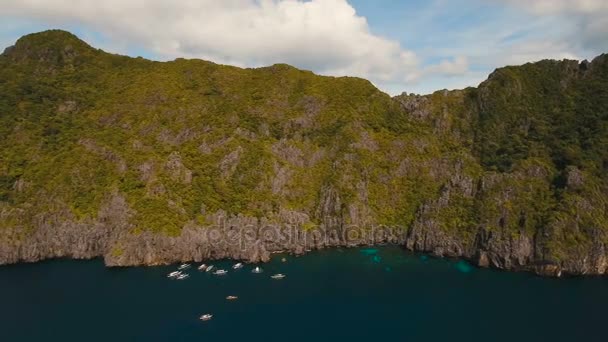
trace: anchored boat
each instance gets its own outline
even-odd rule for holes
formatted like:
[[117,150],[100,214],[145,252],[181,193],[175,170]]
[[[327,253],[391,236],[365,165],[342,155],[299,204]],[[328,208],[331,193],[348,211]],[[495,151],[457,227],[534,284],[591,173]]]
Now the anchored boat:
[[178,277],[181,273],[180,271],[175,271],[170,273],[166,276],[169,278],[174,278]]
[[211,319],[212,319],[213,315],[211,314],[205,314],[201,316],[198,318],[202,321],[207,321]]

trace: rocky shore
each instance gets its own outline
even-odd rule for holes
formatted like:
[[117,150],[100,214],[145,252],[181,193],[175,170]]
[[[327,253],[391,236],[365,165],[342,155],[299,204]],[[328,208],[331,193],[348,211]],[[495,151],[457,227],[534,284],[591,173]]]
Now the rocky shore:
[[[440,199],[422,207],[414,224],[410,228],[375,226],[363,228],[353,225],[340,225],[341,219],[327,218],[333,225],[304,228],[309,219],[307,214],[283,211],[269,218],[257,218],[241,216],[230,216],[222,211],[208,216],[206,225],[188,224],[177,237],[147,232],[134,232],[128,222],[130,211],[123,197],[115,193],[102,208],[97,221],[75,223],[65,219],[39,217],[39,228],[29,237],[0,244],[0,265],[24,262],[37,262],[45,259],[66,257],[76,259],[86,259],[103,257],[106,265],[111,267],[130,266],[149,266],[191,261],[198,262],[217,259],[234,259],[253,263],[269,261],[271,253],[282,252],[301,255],[312,250],[337,247],[351,247],[367,245],[398,244],[410,251],[431,254],[438,257],[463,258],[480,267],[491,267],[505,270],[533,272],[542,276],[559,277],[565,275],[602,275],[607,272],[608,262],[605,244],[598,243],[575,259],[560,264],[543,259],[542,248],[543,244],[542,237],[510,234],[490,231],[480,227],[475,234],[466,237],[453,235],[442,230],[433,219],[429,219],[430,213],[449,202],[448,194],[450,190],[446,189]],[[462,180],[469,185],[471,180]]]
[[608,271],[608,57],[602,54],[591,61],[547,60],[496,69],[479,87],[421,95],[403,93],[392,98],[361,78],[321,76],[283,64],[245,69],[199,60],[152,61],[111,54],[92,47],[69,32],[52,30],[25,36],[0,56],[0,259],[0,265],[63,257],[79,259],[103,257],[107,266],[153,265],[227,258],[254,262],[267,261],[271,253],[281,251],[297,254],[324,248],[391,243],[401,245],[408,250],[443,257],[464,258],[481,267],[533,272],[543,276],[582,275],[605,275]]

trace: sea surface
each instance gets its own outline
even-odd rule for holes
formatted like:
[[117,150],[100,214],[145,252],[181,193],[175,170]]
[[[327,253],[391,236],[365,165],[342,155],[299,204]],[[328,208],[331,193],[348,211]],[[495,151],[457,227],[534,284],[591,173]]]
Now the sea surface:
[[[106,269],[101,260],[83,261],[60,260],[0,267],[0,341],[353,341],[608,341],[608,278],[547,279],[524,273],[513,273],[475,268],[462,261],[436,259],[408,253],[397,247],[338,249],[314,252],[302,257],[275,255],[270,263],[260,265],[264,273],[251,274],[252,264],[233,272],[231,261],[215,262],[216,266],[230,270],[226,276],[217,276],[190,268],[190,279],[172,280],[165,276],[178,266]],[[214,314],[213,320],[202,322],[197,318],[204,313]],[[274,280],[269,277],[278,272],[286,274],[286,279]],[[226,301],[228,295],[239,296],[237,301]]]

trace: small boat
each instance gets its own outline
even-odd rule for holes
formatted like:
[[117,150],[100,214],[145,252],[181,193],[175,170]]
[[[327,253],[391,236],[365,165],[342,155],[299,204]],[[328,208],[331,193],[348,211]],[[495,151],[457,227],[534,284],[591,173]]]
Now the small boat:
[[214,269],[214,266],[213,265],[209,265],[206,269],[206,270],[204,271],[209,272]]
[[198,270],[203,271],[205,271],[207,267],[207,265],[205,264],[201,264],[198,268]]
[[187,274],[181,274],[177,276],[178,281],[179,280],[183,280],[188,278],[190,276]]
[[233,266],[232,268],[236,270],[237,269],[239,269],[243,267],[243,264],[239,262],[240,263],[238,263],[234,265]]
[[190,264],[183,264],[179,266],[178,269],[180,270],[184,270],[190,268]]
[[182,273],[179,271],[175,271],[170,273],[166,276],[169,278],[173,278],[177,277]]
[[235,300],[239,298],[236,296],[230,295],[225,298],[228,300]]
[[207,321],[211,319],[212,319],[213,315],[211,314],[205,314],[201,316],[198,318],[202,321]]
[[217,275],[224,275],[228,273],[227,271],[222,269],[219,269],[215,271],[214,274]]
[[282,279],[286,277],[286,275],[282,274],[279,273],[279,274],[272,275],[271,278],[274,279]]
[[252,271],[252,273],[261,273],[264,271],[259,267],[255,267]]

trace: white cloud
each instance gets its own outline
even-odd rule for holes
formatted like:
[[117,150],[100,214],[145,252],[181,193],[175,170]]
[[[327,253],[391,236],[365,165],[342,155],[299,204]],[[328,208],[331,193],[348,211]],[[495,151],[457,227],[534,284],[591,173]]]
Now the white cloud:
[[554,44],[560,43],[567,46],[570,51],[580,51],[595,54],[606,52],[608,48],[608,0],[494,0],[514,6],[520,10],[528,12],[533,14],[540,18],[554,18],[554,29],[564,24],[570,31],[554,39]]
[[449,76],[460,76],[467,72],[469,68],[468,58],[464,56],[458,56],[451,60],[447,59],[443,60],[437,65],[432,65],[423,70],[425,74],[441,74]]
[[[425,48],[416,50],[419,58],[423,60],[440,56],[466,56],[467,66],[463,75],[456,72],[457,77],[450,77],[447,71],[452,68],[444,67],[441,75],[424,75],[419,78],[424,81],[415,90],[425,93],[435,89],[474,86],[485,79],[493,69],[507,65],[516,65],[546,59],[590,59],[601,53],[608,52],[608,0],[591,1],[561,0],[470,0],[457,2],[442,0],[429,1],[429,10],[422,16],[412,12],[413,23],[402,26],[402,32],[413,32],[422,27],[425,34],[424,39],[417,44]],[[445,62],[441,62],[429,68],[437,69]],[[457,70],[457,64],[452,58],[453,68]],[[449,25],[442,24],[453,20]]]
[[[446,0],[430,0],[419,6],[410,6],[389,25],[389,31],[375,20],[376,29],[393,34],[392,39],[373,33],[366,18],[357,13],[347,0],[165,0],[2,0],[0,7],[0,32],[8,19],[36,24],[36,29],[42,27],[77,28],[78,34],[93,45],[114,52],[141,54],[161,60],[183,57],[207,59],[215,62],[249,67],[285,63],[327,75],[349,75],[367,78],[382,89],[393,94],[403,91],[429,92],[436,89],[476,85],[494,68],[550,58],[589,58],[608,50],[608,0],[464,0],[457,2]],[[1,32],[0,41],[8,41],[12,33]]]
[[604,11],[608,10],[608,1],[604,0],[497,0],[507,3],[520,6],[529,10],[542,14],[547,14],[568,12],[583,13],[593,13],[599,11]]
[[217,62],[242,66],[259,66],[282,62],[329,75],[348,75],[364,77],[379,85],[390,82],[395,83],[415,82],[423,74],[456,74],[466,68],[466,60],[458,58],[453,61],[445,61],[434,67],[423,68],[416,54],[404,48],[397,42],[372,33],[365,18],[357,14],[352,6],[345,0],[313,0],[309,1],[289,0],[195,0],[174,1],[152,0],[147,1],[99,0],[94,1],[50,0],[5,0],[2,4],[3,14],[21,18],[41,20],[54,24],[72,23],[101,32],[112,45],[121,47],[135,44],[151,51],[162,59],[181,57],[201,58]]

